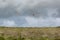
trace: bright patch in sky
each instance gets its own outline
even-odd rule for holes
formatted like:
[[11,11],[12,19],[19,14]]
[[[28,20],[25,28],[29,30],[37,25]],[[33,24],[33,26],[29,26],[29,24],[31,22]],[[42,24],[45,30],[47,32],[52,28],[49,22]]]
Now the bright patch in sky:
[[8,20],[4,20],[3,22],[3,26],[15,26],[16,25],[14,21]]

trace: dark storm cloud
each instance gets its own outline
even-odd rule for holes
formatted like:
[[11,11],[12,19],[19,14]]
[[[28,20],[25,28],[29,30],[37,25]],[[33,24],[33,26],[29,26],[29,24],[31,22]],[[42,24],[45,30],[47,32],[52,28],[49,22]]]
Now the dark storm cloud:
[[[58,12],[59,9],[60,11],[60,0],[10,0],[11,1],[7,0],[9,1],[6,0],[6,2],[1,2],[0,5],[2,5],[2,3],[5,7],[2,6],[0,9],[0,17],[5,18],[13,16],[16,16],[17,14],[21,16],[32,16],[39,17],[39,16],[43,17],[47,16],[47,8],[58,8],[58,10],[57,9],[58,13],[60,16],[59,12],[60,14],[59,10]],[[12,3],[10,2],[12,1]],[[3,4],[4,3],[6,4]]]
[[0,18],[6,18],[16,15],[17,12],[16,11],[14,7],[8,6],[9,7],[1,8],[0,9]]

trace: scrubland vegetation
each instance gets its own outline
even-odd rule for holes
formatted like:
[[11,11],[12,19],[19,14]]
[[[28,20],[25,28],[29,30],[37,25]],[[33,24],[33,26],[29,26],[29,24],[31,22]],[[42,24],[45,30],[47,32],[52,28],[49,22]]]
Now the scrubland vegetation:
[[60,27],[54,27],[50,28],[52,27],[47,28],[49,27],[44,28],[40,27],[42,28],[34,27],[36,28],[28,27],[30,28],[24,27],[26,28],[20,27],[21,28],[17,27],[19,28],[15,27],[0,27],[0,40],[60,40]]

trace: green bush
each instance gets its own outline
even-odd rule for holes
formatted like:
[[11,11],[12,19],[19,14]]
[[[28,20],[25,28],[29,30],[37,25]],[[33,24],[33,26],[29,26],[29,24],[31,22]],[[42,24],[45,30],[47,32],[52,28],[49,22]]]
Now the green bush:
[[56,39],[58,38],[54,39],[55,40],[60,40],[60,39]]
[[17,40],[25,40],[25,38],[20,36],[19,36]]
[[49,40],[48,37],[41,37],[40,40]]
[[32,36],[30,39],[33,40]]
[[12,37],[8,37],[7,40],[18,40],[16,38]]
[[0,37],[0,40],[5,40],[5,38],[4,37]]

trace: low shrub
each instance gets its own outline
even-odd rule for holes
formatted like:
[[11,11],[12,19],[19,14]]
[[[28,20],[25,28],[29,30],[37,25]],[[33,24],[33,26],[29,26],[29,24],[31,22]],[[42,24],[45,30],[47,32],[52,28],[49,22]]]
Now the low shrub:
[[12,37],[8,37],[7,40],[18,40],[16,38]]
[[5,40],[5,38],[4,37],[0,37],[0,40]]
[[41,37],[40,40],[49,40],[48,37]]

